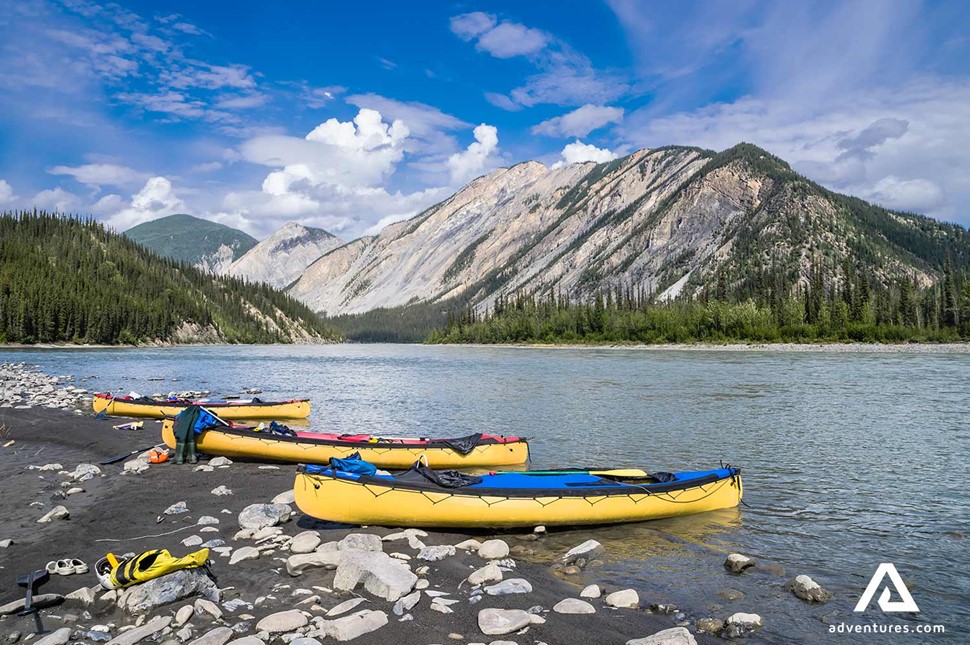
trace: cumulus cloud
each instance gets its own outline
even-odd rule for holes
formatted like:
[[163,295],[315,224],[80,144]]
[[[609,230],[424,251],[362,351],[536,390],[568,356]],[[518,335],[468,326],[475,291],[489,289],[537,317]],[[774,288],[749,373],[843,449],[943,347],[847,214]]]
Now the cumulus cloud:
[[576,163],[589,162],[593,162],[600,163],[610,161],[617,158],[617,155],[609,149],[600,148],[577,140],[566,145],[561,152],[562,160],[554,164],[552,168],[557,168]]
[[486,52],[497,58],[508,58],[534,54],[544,49],[550,39],[543,31],[508,21],[498,22],[495,16],[481,12],[474,12],[453,17],[450,24],[453,32],[465,41],[476,41],[476,48],[480,51]]
[[124,186],[144,182],[148,175],[125,166],[113,164],[85,164],[75,167],[60,165],[49,168],[47,172],[54,175],[64,175],[71,176],[79,182],[86,185],[96,187],[107,186]]
[[76,212],[82,204],[81,199],[76,195],[57,186],[56,188],[43,190],[36,194],[31,201],[31,205],[39,209],[41,209],[63,213]]
[[870,188],[864,187],[856,191],[864,198],[884,206],[899,210],[917,212],[926,212],[934,210],[944,203],[944,194],[941,188],[932,181],[923,178],[903,179],[893,176],[888,176],[881,179]]
[[11,203],[15,198],[12,187],[10,185],[7,181],[0,179],[0,206]]
[[625,111],[621,108],[586,104],[564,115],[541,122],[530,130],[534,134],[549,136],[561,136],[582,137],[587,135],[591,132],[611,123],[621,123]]
[[452,17],[450,21],[450,28],[458,37],[466,41],[469,41],[494,28],[496,24],[496,19],[494,15],[483,13],[485,12],[472,12]]
[[447,163],[451,179],[451,184],[455,186],[463,184],[481,175],[486,171],[496,167],[496,154],[498,147],[498,132],[496,127],[482,123],[473,130],[475,140],[464,151],[453,154],[449,157]]
[[[119,230],[125,230],[137,224],[181,212],[186,210],[184,202],[177,195],[169,179],[162,176],[156,176],[148,179],[143,187],[133,195],[129,204],[125,207],[110,215],[107,222]],[[118,195],[110,195],[99,200],[98,208],[105,209],[122,204]]]

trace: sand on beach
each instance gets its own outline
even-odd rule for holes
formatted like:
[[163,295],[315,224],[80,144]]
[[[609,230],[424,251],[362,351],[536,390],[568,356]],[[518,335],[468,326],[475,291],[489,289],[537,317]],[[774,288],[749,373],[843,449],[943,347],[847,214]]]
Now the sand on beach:
[[[166,547],[179,556],[195,549],[180,544],[189,535],[223,539],[232,547],[252,545],[249,541],[233,541],[239,512],[250,503],[265,502],[292,487],[293,465],[282,465],[277,469],[260,469],[260,464],[239,462],[210,472],[198,472],[191,466],[169,463],[151,467],[142,474],[122,475],[124,461],[101,467],[105,475],[77,484],[85,491],[61,499],[63,475],[27,468],[57,462],[70,472],[80,463],[93,463],[159,442],[158,422],[146,421],[143,431],[114,431],[111,421],[59,411],[2,409],[0,413],[0,445],[13,439],[14,443],[0,451],[0,539],[13,539],[14,545],[0,550],[0,605],[24,596],[15,581],[18,575],[44,567],[49,560],[79,557],[91,566],[109,550],[119,554]],[[483,636],[477,625],[478,612],[486,607],[527,609],[539,604],[547,610],[566,597],[576,598],[584,585],[596,581],[593,570],[568,583],[550,571],[551,558],[530,562],[515,556],[517,569],[505,578],[522,577],[532,582],[533,593],[487,597],[477,604],[469,606],[464,578],[484,560],[460,553],[429,565],[431,589],[445,591],[458,600],[451,615],[432,611],[425,597],[412,611],[413,621],[398,622],[389,602],[375,598],[359,587],[355,593],[321,593],[321,605],[328,608],[359,594],[369,600],[360,607],[388,612],[389,625],[354,640],[363,644],[451,642],[448,634],[461,634],[464,642],[488,642],[505,639],[520,643],[624,643],[675,626],[671,617],[641,610],[611,609],[594,599],[595,615],[542,614],[548,622],[530,627],[525,635]],[[227,558],[216,556],[214,569],[220,588],[228,589],[222,600],[240,597],[249,602],[276,589],[276,600],[247,611],[258,618],[292,607],[301,598],[289,596],[295,588],[332,587],[334,572],[316,568],[295,579],[287,574],[278,554],[230,565]],[[124,616],[113,603],[97,602],[90,607],[67,604],[42,611],[45,629],[54,630],[66,625],[58,617],[90,611],[93,618],[79,621],[86,629],[96,623],[133,624],[134,618]],[[290,536],[308,529],[319,530],[324,543],[357,531],[385,535],[400,529],[327,525],[299,514],[282,528]],[[98,583],[93,573],[71,576],[53,576],[40,592],[63,594]],[[31,618],[0,617],[0,635],[34,631]],[[469,535],[449,532],[429,532],[426,545],[457,544]],[[36,520],[57,504],[69,508],[71,518],[40,525]],[[219,518],[218,532],[199,533],[196,522],[202,514]],[[189,512],[165,517],[162,510],[179,501],[185,501]],[[385,543],[385,552],[417,553],[404,542]],[[520,534],[498,535],[513,545],[537,545]],[[152,615],[171,615],[189,599],[159,608]],[[196,619],[196,638],[214,626]],[[215,496],[211,491],[224,484],[233,495]],[[697,634],[698,642],[714,642],[713,638]],[[493,536],[485,533],[472,536],[480,540]],[[239,622],[227,612],[226,623]]]

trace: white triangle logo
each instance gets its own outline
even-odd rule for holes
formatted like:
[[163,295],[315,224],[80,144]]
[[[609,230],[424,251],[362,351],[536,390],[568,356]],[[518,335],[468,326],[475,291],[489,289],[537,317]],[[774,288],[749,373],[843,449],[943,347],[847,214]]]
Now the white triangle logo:
[[919,612],[919,609],[909,591],[895,567],[892,563],[881,563],[872,577],[868,585],[854,609],[855,612],[862,612],[867,609],[884,578],[888,575],[890,580],[901,600],[897,601],[890,601],[891,592],[889,586],[884,587],[877,603],[883,612]]

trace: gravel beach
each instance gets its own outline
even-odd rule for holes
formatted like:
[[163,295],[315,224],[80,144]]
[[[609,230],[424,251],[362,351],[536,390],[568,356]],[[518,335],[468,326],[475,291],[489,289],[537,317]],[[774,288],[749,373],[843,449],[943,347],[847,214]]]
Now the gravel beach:
[[[45,640],[31,640],[46,645],[113,639],[114,645],[133,645],[137,640],[218,645],[235,640],[244,645],[276,641],[310,645],[327,639],[351,637],[358,643],[628,643],[677,627],[676,620],[686,621],[668,608],[617,608],[606,606],[607,595],[621,589],[604,589],[601,597],[579,599],[584,586],[596,582],[593,570],[567,576],[553,571],[554,558],[545,562],[518,557],[543,538],[530,534],[465,534],[438,532],[402,535],[401,529],[328,525],[304,516],[291,505],[292,517],[275,527],[240,532],[240,513],[252,504],[267,504],[292,490],[293,466],[202,460],[201,467],[168,463],[149,466],[134,457],[94,469],[77,467],[148,447],[159,440],[159,422],[147,421],[140,431],[114,430],[111,422],[66,410],[0,408],[0,545],[0,575],[0,606],[24,598],[16,577],[58,559],[79,558],[91,566],[108,551],[120,554],[166,547],[179,557],[212,540],[218,586],[201,591],[219,604],[188,597],[142,611],[130,611],[136,603],[131,594],[120,600],[98,588],[94,573],[52,577],[40,593],[75,596],[42,611]],[[361,548],[362,567],[391,566],[397,575],[413,570],[417,578],[399,603],[393,581],[385,587],[364,576],[353,590],[346,590],[346,567],[319,566],[340,549]],[[457,545],[470,538],[482,542],[496,537],[511,547],[511,554],[496,557],[503,581],[493,580],[474,590],[466,578],[489,562],[473,550],[432,549],[422,552],[422,546]],[[0,616],[0,638],[22,642],[35,632],[32,618]],[[644,642],[681,643],[714,641],[691,624]],[[308,547],[321,556],[299,556],[313,562],[298,576],[290,576],[294,553]],[[70,515],[44,523],[37,521],[60,506]],[[327,616],[328,612],[351,599],[361,599],[357,606]],[[506,625],[487,635],[482,627],[493,624]],[[164,513],[182,502],[187,512]],[[501,591],[530,589],[526,592],[492,595]],[[291,539],[302,533],[299,548]],[[558,609],[594,613],[558,613]]]

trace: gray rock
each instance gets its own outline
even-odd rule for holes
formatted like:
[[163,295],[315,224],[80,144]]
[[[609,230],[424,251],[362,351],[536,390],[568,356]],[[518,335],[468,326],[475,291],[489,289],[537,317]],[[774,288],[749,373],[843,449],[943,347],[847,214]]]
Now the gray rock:
[[832,594],[817,583],[813,579],[806,575],[798,575],[787,587],[799,598],[807,602],[816,603],[825,603],[832,599]]
[[446,557],[455,555],[456,551],[456,547],[452,545],[441,545],[439,546],[429,546],[425,547],[418,553],[416,557],[421,560],[434,562],[442,560]]
[[205,613],[217,620],[221,619],[223,616],[222,610],[213,602],[203,598],[195,600],[194,607],[195,611],[199,613]]
[[123,591],[117,601],[120,608],[132,614],[145,614],[162,605],[192,596],[199,596],[215,602],[219,601],[219,591],[210,578],[201,569],[184,569],[131,587]]
[[241,528],[246,529],[258,529],[275,526],[287,520],[291,513],[291,508],[285,504],[252,504],[243,509],[238,516],[238,521]]
[[[179,642],[185,642],[192,638],[194,633],[190,626],[185,626],[175,632],[175,636],[177,637]],[[172,628],[170,626],[169,630]]]
[[86,587],[82,587],[66,595],[66,599],[69,600],[78,602],[84,605],[90,605],[94,603],[96,599],[96,593],[92,588]]
[[497,584],[490,586],[484,588],[485,593],[489,595],[495,596],[529,593],[533,591],[532,585],[526,580],[522,578],[511,578],[503,581]]
[[333,583],[334,588],[345,591],[352,591],[359,584],[363,584],[366,590],[372,594],[390,601],[395,601],[412,591],[418,577],[404,564],[382,552],[352,551],[343,551],[341,555]]
[[[33,597],[31,605],[40,608],[45,608],[59,604],[64,601],[64,596],[57,594],[41,594]],[[0,616],[13,614],[22,610],[25,605],[25,598],[20,598],[7,604],[0,606]]]
[[235,635],[230,627],[218,627],[209,631],[189,644],[190,645],[224,645]]
[[289,642],[289,645],[321,645],[320,641],[314,638],[306,637],[300,637],[296,638]]
[[729,571],[736,574],[740,574],[747,569],[756,565],[756,561],[748,557],[741,554],[734,553],[729,555],[724,562],[724,567]]
[[714,635],[718,635],[725,628],[725,621],[721,620],[722,619],[708,617],[697,620],[697,627],[698,631]]
[[293,538],[289,546],[290,552],[294,554],[305,554],[313,552],[320,544],[322,540],[318,532],[314,531],[304,531]]
[[481,546],[481,542],[477,540],[473,539],[467,539],[455,545],[456,549],[467,551],[472,551],[477,552]]
[[208,464],[212,467],[224,467],[234,464],[229,458],[222,456],[218,456],[209,460]]
[[215,525],[220,524],[220,520],[215,517],[206,515],[201,517],[197,521],[197,525]]
[[743,636],[764,626],[764,622],[761,616],[756,614],[738,612],[728,617],[727,621],[726,634],[730,637],[736,637]]
[[329,552],[317,552],[306,554],[301,554],[293,555],[286,559],[286,567],[288,574],[295,577],[301,575],[306,569],[315,568],[336,569],[341,561],[343,553],[336,551]]
[[180,501],[174,504],[173,504],[167,508],[162,513],[166,515],[171,515],[185,513],[190,512],[185,501]]
[[305,614],[298,610],[289,610],[271,614],[265,617],[257,623],[256,630],[260,632],[277,633],[291,632],[301,628],[308,624],[308,619]]
[[325,620],[320,622],[318,630],[322,635],[331,637],[338,641],[347,641],[372,632],[382,627],[388,623],[388,617],[384,611],[363,610],[334,620]]
[[66,507],[60,505],[53,507],[53,509],[37,520],[37,523],[49,523],[55,520],[68,519],[70,515],[70,513]]
[[7,548],[13,545],[14,541],[10,538],[6,539],[0,540],[0,548]]
[[505,609],[487,608],[480,611],[478,615],[478,622],[479,628],[485,635],[502,635],[512,633],[532,624],[540,624],[546,621],[541,617],[523,610],[515,609]]
[[227,611],[234,612],[242,608],[249,610],[253,610],[253,604],[239,598],[236,598],[222,603],[222,607]]
[[738,590],[729,588],[718,590],[717,594],[721,599],[727,602],[732,602],[742,600],[744,597],[744,593]]
[[553,612],[564,614],[590,614],[595,613],[595,609],[593,605],[585,601],[571,598],[567,598],[557,603],[553,608]]
[[205,542],[200,546],[212,549],[222,547],[226,545],[225,541],[219,538],[215,538]]
[[469,575],[467,579],[470,585],[477,586],[489,582],[500,582],[503,578],[503,574],[501,570],[497,565],[491,563],[479,569]]
[[586,587],[581,591],[580,596],[582,598],[598,598],[602,595],[602,591],[600,587],[595,584],[591,584]]
[[187,547],[192,547],[201,545],[203,543],[203,539],[197,535],[192,535],[185,538],[181,541],[181,544]]
[[265,645],[264,641],[256,636],[248,636],[231,641],[230,641],[228,645]]
[[72,629],[68,627],[63,627],[45,636],[34,643],[34,645],[65,645],[71,638]]
[[639,597],[637,592],[632,589],[627,589],[608,594],[604,600],[605,604],[609,606],[621,608],[639,608]]
[[417,604],[420,599],[421,593],[420,589],[413,592],[399,599],[394,605],[392,610],[395,615],[401,616],[412,609]]
[[506,558],[509,554],[509,545],[503,540],[497,539],[494,539],[483,542],[478,550],[478,554],[481,558],[489,560]]
[[77,466],[69,475],[70,478],[75,481],[80,482],[86,481],[102,474],[101,470],[97,465],[82,463]]
[[697,642],[692,634],[684,627],[676,627],[664,630],[647,637],[638,639],[633,639],[626,642],[626,645],[697,645]]
[[177,611],[172,625],[176,627],[180,627],[188,622],[193,616],[195,611],[193,605],[185,605]]
[[409,528],[402,531],[383,536],[382,541],[395,541],[405,539],[408,541],[410,548],[417,550],[424,548],[425,544],[418,538],[423,537],[427,537],[427,533],[419,529]]
[[356,533],[348,535],[338,542],[338,546],[339,550],[346,551],[346,550],[369,551],[378,552],[383,550],[382,541],[379,536],[371,534]]
[[224,485],[220,485],[211,491],[211,494],[218,496],[225,496],[232,495],[233,491]]
[[291,489],[281,493],[277,495],[272,499],[272,503],[277,504],[291,504],[295,503],[295,496],[294,491]]
[[591,539],[573,548],[561,557],[561,562],[566,565],[571,565],[580,560],[587,562],[600,557],[605,554],[605,548],[597,541]]
[[133,645],[146,638],[163,630],[168,627],[172,620],[172,616],[157,616],[143,625],[127,631],[109,641],[107,645]]
[[325,615],[329,617],[335,617],[348,612],[355,608],[362,603],[367,601],[363,598],[353,598],[339,604],[327,611]]

